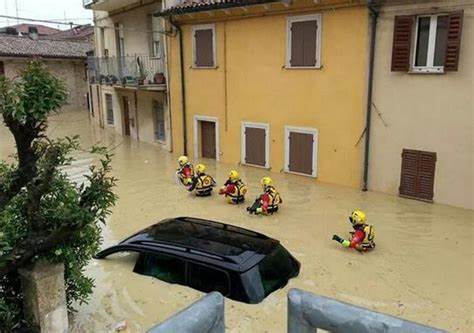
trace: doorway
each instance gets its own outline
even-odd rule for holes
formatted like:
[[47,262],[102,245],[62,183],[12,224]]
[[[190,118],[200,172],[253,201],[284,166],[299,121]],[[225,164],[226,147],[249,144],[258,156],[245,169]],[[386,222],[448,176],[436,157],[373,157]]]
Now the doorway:
[[130,124],[129,105],[129,101],[127,96],[123,96],[122,98],[123,110],[123,117],[124,131],[124,135],[129,136],[130,136]]
[[219,131],[219,124],[217,118],[213,117],[203,116],[194,116],[194,154],[195,158],[201,157],[219,160],[219,139],[218,135]]
[[214,122],[206,121],[200,121],[201,139],[201,156],[205,158],[209,158],[216,159],[216,145],[215,138],[216,140],[215,124]]

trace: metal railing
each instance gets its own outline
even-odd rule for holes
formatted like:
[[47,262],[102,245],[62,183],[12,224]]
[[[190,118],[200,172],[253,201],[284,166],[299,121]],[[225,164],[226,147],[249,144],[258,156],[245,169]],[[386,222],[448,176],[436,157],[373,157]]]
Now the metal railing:
[[91,5],[98,0],[83,0],[83,7],[86,8]]
[[323,329],[331,332],[346,333],[354,332],[363,333],[440,333],[445,331],[423,325],[356,306],[325,297],[316,295],[297,289],[291,289],[288,294],[288,333],[314,333],[318,329]]
[[111,84],[134,85],[164,84],[164,62],[162,58],[158,58],[145,55],[132,55],[134,56],[112,57],[88,57],[88,69],[89,79],[91,83]]
[[[288,294],[288,304],[287,333],[315,333],[319,329],[337,333],[448,333],[445,331],[420,324],[373,311],[329,298],[312,294],[298,289],[291,289]],[[224,308],[224,298],[219,292],[212,292],[171,317],[165,321],[151,328],[147,333],[165,333],[169,332],[192,333],[225,333]]]
[[167,333],[171,332],[190,333],[225,333],[224,306],[224,298],[219,292],[212,292],[202,298],[158,325],[151,328],[147,333]]

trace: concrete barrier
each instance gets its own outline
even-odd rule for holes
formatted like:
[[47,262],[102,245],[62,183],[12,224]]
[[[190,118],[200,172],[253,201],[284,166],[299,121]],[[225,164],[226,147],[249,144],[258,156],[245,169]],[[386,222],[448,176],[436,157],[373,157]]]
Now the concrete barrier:
[[360,307],[341,302],[336,300],[316,295],[296,289],[291,289],[288,294],[288,333],[314,333],[319,328],[332,332],[343,333],[418,333],[432,333],[447,332],[444,331],[373,311]]
[[224,310],[224,298],[219,292],[212,292],[202,298],[174,315],[163,322],[151,328],[147,333],[167,333],[171,332],[190,333],[225,333]]

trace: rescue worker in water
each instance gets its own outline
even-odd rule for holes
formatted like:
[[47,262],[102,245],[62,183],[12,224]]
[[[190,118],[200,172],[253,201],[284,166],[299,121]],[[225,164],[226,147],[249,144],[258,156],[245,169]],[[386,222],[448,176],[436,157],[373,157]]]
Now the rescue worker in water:
[[361,252],[370,250],[375,248],[375,231],[373,226],[366,223],[366,215],[363,211],[359,210],[354,210],[349,218],[349,220],[353,227],[354,231],[350,233],[350,239],[348,240],[344,239],[337,235],[333,235],[332,239],[338,242],[344,246],[344,247],[353,248]]
[[182,185],[186,186],[190,186],[192,184],[193,180],[194,173],[193,169],[193,165],[189,162],[188,157],[183,155],[178,158],[178,168],[176,173],[178,178]]
[[261,179],[261,184],[263,188],[263,193],[257,198],[252,206],[247,207],[247,211],[251,214],[260,214],[265,215],[272,214],[278,211],[279,207],[283,202],[279,193],[273,185],[272,178],[266,176]]
[[230,170],[229,177],[225,183],[224,186],[219,189],[219,194],[224,196],[228,198],[228,203],[233,204],[238,204],[244,202],[245,198],[245,194],[247,193],[247,187],[242,181],[239,174],[236,170]]
[[192,180],[192,184],[189,186],[188,191],[192,191],[195,190],[197,196],[201,197],[206,196],[211,196],[213,188],[216,184],[215,180],[209,175],[205,173],[206,168],[204,164],[197,164],[195,169],[196,173]]

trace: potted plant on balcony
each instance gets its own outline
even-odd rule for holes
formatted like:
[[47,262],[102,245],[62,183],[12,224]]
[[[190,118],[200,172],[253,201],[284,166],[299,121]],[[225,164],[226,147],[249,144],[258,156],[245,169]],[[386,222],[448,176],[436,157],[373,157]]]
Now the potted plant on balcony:
[[165,78],[164,73],[159,72],[155,73],[155,74],[153,78],[153,83],[156,84],[165,84],[166,82],[166,76]]

